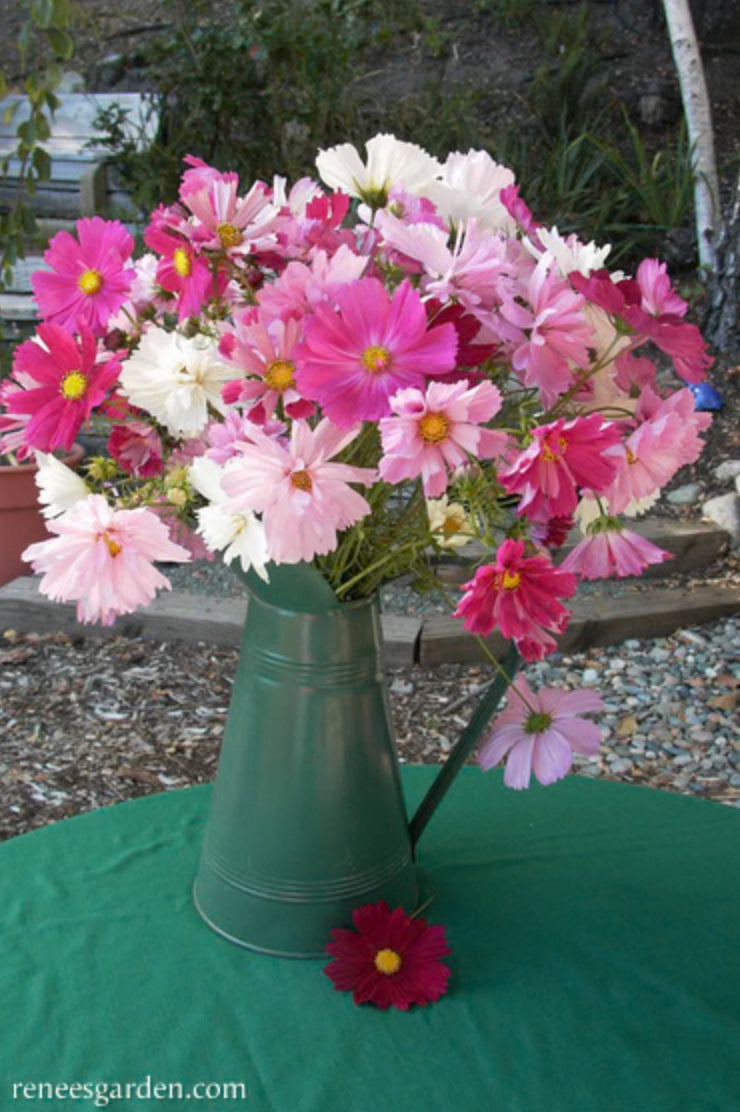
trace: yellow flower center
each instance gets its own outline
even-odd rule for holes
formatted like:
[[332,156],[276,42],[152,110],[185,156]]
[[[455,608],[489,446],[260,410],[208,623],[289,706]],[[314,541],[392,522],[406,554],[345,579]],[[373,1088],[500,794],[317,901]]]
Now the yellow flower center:
[[390,362],[390,353],[384,347],[376,345],[371,345],[363,351],[360,358],[365,369],[374,374],[382,372],[388,369]]
[[633,465],[637,463],[637,458],[634,454],[629,447],[626,450],[626,457],[628,465]]
[[86,394],[88,386],[88,381],[86,376],[79,370],[74,370],[65,375],[61,382],[60,389],[64,398],[68,400],[77,400],[81,398]]
[[179,247],[174,251],[173,258],[173,264],[176,272],[182,277],[187,277],[191,274],[192,266],[190,257],[187,251],[183,247]]
[[519,573],[506,569],[498,578],[498,582],[497,585],[505,590],[513,590],[518,588],[521,583],[521,577]]
[[542,449],[542,458],[545,462],[552,463],[556,463],[560,461],[560,457],[551,451],[547,443],[544,443]]
[[295,470],[291,476],[291,482],[293,486],[302,491],[311,491],[313,485],[311,476],[309,472],[305,470]]
[[92,295],[97,294],[102,288],[104,283],[103,276],[96,270],[90,269],[84,271],[80,276],[78,280],[78,287],[85,295]]
[[242,242],[243,235],[240,229],[230,223],[220,223],[217,228],[217,233],[222,245],[226,249],[237,246]]
[[266,383],[270,388],[279,392],[283,392],[294,385],[294,376],[293,378],[294,365],[291,361],[275,360],[268,364],[264,377]]
[[402,957],[395,951],[388,948],[384,948],[377,952],[374,962],[377,971],[385,975],[392,975],[398,972],[402,964]]
[[447,419],[443,414],[437,413],[429,413],[420,419],[418,426],[419,434],[422,439],[429,443],[439,443],[447,438],[449,430],[449,423]]
[[117,557],[122,550],[122,546],[110,537],[107,533],[103,533],[101,537],[105,542],[108,548],[110,554],[113,558]]

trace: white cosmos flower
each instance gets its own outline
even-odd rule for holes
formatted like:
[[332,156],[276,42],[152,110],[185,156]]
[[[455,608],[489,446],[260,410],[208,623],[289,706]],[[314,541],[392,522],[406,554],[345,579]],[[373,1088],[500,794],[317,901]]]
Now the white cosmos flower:
[[400,140],[389,134],[379,134],[366,142],[367,163],[363,163],[357,150],[351,143],[345,143],[319,152],[316,161],[318,172],[323,181],[332,188],[339,189],[368,201],[384,204],[389,190],[396,184],[402,184],[408,192],[419,194],[441,173],[441,164],[418,145]]
[[39,489],[39,500],[43,505],[42,514],[47,518],[58,517],[90,494],[88,487],[79,475],[51,454],[37,451],[35,455],[38,470],[34,479]]
[[225,411],[221,390],[223,383],[241,375],[237,367],[223,361],[218,354],[216,345],[204,337],[189,339],[176,332],[170,332],[158,327],[151,327],[143,336],[138,347],[122,366],[120,381],[121,393],[135,405],[153,416],[175,437],[195,437],[203,430],[209,418],[209,406],[220,413]]
[[[605,268],[606,259],[611,251],[611,245],[597,246],[593,240],[585,244],[572,234],[565,239],[559,232],[556,226],[549,228],[543,227],[537,228],[537,235],[541,248],[525,237],[524,244],[537,258],[548,252],[554,257],[563,278],[575,270],[587,276],[593,271]],[[613,272],[610,276],[615,282],[624,276],[621,272]]]
[[494,161],[486,151],[477,151],[470,149],[467,154],[456,152],[450,154],[442,168],[442,179],[432,182],[422,193],[435,204],[441,216],[450,225],[462,224],[473,216],[479,228],[490,232],[501,231],[511,234],[517,229],[516,221],[511,217],[500,199],[501,190],[515,183],[514,173],[508,168]]
[[229,563],[238,558],[245,572],[251,568],[264,580],[269,580],[265,565],[269,559],[263,524],[250,510],[235,515],[224,507],[227,497],[221,487],[220,481],[223,470],[215,461],[204,457],[197,457],[189,468],[189,480],[198,492],[208,499],[211,504],[197,511],[198,531],[209,550],[221,552],[224,560]]

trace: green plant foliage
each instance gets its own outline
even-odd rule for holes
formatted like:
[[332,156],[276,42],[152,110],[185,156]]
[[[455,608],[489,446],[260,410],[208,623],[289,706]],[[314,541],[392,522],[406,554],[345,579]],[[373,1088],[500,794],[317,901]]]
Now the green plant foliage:
[[[23,75],[23,89],[29,110],[28,118],[20,123],[16,129],[17,145],[11,157],[20,164],[15,195],[6,209],[0,212],[0,289],[11,278],[13,265],[24,256],[27,242],[37,232],[31,204],[37,182],[49,179],[51,159],[41,145],[50,135],[52,114],[59,103],[54,92],[61,78],[60,62],[72,57],[74,43],[69,32],[71,15],[68,0],[34,0],[24,5],[27,15],[16,42],[19,65]],[[0,73],[0,96],[8,91],[6,78]],[[6,158],[0,164],[0,174],[6,174],[11,158]]]

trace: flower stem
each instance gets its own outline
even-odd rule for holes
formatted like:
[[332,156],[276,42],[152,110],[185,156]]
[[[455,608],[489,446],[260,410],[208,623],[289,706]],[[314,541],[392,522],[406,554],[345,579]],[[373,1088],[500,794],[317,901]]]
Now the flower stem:
[[500,701],[513,679],[520,661],[516,648],[512,643],[496,678],[480,701],[446,761],[416,811],[409,825],[412,849],[414,851],[422,832],[468,758],[478,745],[485,730]]

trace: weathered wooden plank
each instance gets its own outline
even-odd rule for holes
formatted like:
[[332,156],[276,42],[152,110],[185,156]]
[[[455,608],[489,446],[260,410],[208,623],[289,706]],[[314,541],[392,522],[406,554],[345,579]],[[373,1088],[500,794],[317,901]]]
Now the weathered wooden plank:
[[[717,619],[740,611],[740,587],[734,584],[720,586],[689,588],[655,587],[648,591],[604,597],[591,596],[576,600],[571,607],[573,616],[567,630],[558,640],[560,651],[582,651],[593,646],[618,644],[630,638],[651,638],[668,635],[678,629]],[[419,665],[430,666],[445,662],[477,662],[484,658],[484,654],[475,639],[463,630],[459,620],[444,616],[428,616],[423,621],[419,646]],[[488,648],[500,659],[504,651],[504,640],[497,634],[487,640]]]
[[[118,619],[114,626],[82,625],[77,622],[74,604],[53,603],[40,594],[36,576],[20,577],[0,588],[0,630],[10,629],[40,633],[57,631],[86,636],[117,636],[140,637],[160,641],[204,642],[223,647],[239,647],[246,610],[246,601],[238,598],[225,599],[211,596],[174,591],[160,593],[148,607]],[[421,625],[421,619],[382,614],[381,621],[383,633],[385,662],[392,666],[411,666],[415,660]]]
[[[71,152],[78,150],[91,140],[102,135],[94,124],[99,111],[119,107],[127,112],[126,119],[122,126],[126,136],[144,147],[156,137],[158,122],[154,99],[139,93],[117,93],[107,94],[78,93],[61,95],[59,106],[52,117],[52,136],[42,144],[46,149]],[[14,152],[16,142],[15,135],[18,125],[29,117],[29,106],[26,98],[20,94],[11,94],[0,101],[0,156]],[[5,114],[9,108],[15,108],[11,118],[6,121]],[[98,145],[97,154],[108,149]]]
[[86,636],[139,636],[162,641],[203,641],[221,646],[235,646],[239,644],[246,611],[246,601],[239,599],[225,599],[202,595],[192,595],[181,592],[163,592],[146,608],[119,619],[115,626],[81,625],[76,620],[74,604],[53,603],[39,593],[37,578],[30,576],[13,580],[0,589],[0,627],[22,631],[45,632],[57,631]]

